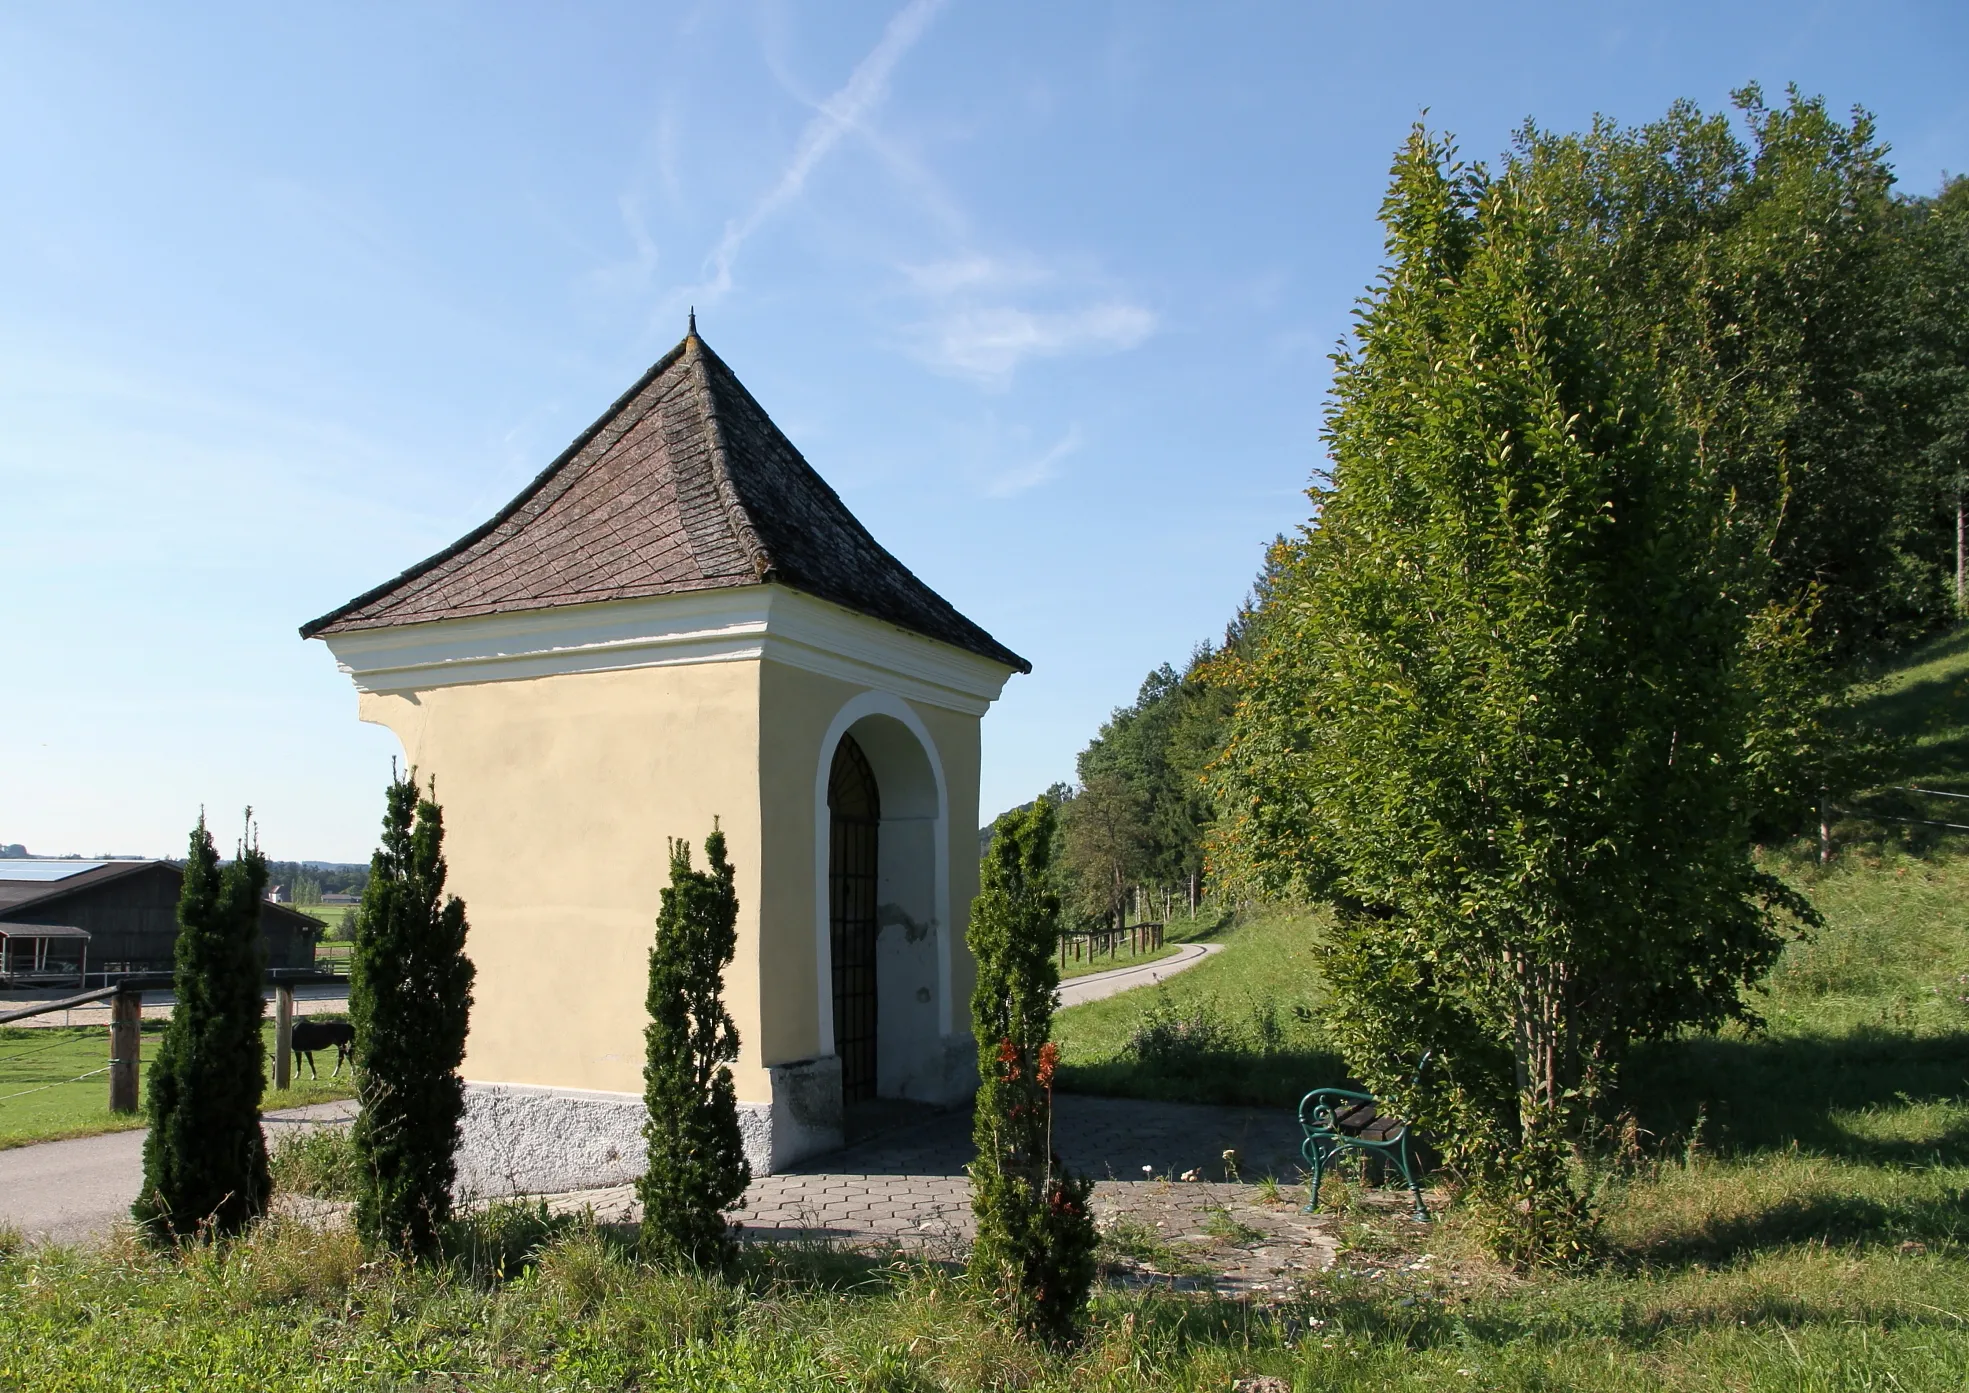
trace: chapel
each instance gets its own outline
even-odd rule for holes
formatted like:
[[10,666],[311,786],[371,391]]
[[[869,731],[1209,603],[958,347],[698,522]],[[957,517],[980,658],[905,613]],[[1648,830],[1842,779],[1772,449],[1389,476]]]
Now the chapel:
[[741,921],[725,996],[742,1041],[735,1079],[748,1155],[757,1175],[840,1145],[858,1113],[903,1101],[958,1103],[977,1085],[967,1006],[975,974],[963,935],[976,886],[980,720],[1011,675],[1031,667],[925,585],[871,536],[695,330],[691,331],[499,513],[443,551],[301,628],[326,644],[358,690],[360,718],[390,728],[421,780],[435,776],[445,818],[449,888],[466,901],[477,976],[464,1071],[468,1089],[459,1186],[471,1194],[538,1193],[618,1183],[640,1172],[646,964],[673,838],[700,847],[716,818],[736,871]]

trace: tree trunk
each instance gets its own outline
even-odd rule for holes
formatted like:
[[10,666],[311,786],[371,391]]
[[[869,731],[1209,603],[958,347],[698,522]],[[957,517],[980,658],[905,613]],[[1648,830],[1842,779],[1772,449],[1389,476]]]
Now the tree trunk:
[[1576,1082],[1577,1060],[1566,1001],[1569,974],[1564,964],[1547,965],[1533,962],[1527,953],[1507,949],[1505,962],[1513,985],[1514,1009],[1513,1049],[1519,1100],[1521,1141],[1530,1142],[1542,1119],[1560,1121],[1564,1116],[1563,1100],[1568,1089]]

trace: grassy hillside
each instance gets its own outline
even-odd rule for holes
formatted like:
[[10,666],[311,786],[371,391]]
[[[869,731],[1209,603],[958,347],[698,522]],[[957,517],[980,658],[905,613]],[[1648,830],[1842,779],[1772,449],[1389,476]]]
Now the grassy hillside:
[[[1644,1096],[1659,1080],[1678,1100],[1679,1115],[1698,1105],[1729,1115],[1764,1106],[1781,1080],[1800,1068],[1846,1079],[1884,1049],[1902,1070],[1969,1073],[1954,1044],[1969,1020],[1969,834],[1893,819],[1908,816],[1969,823],[1969,801],[1956,812],[1890,786],[1969,791],[1969,628],[1930,644],[1862,688],[1856,714],[1905,742],[1884,787],[1856,799],[1835,826],[1835,859],[1821,867],[1813,838],[1763,851],[1764,862],[1807,893],[1827,920],[1824,931],[1791,945],[1753,1000],[1769,1029],[1756,1037],[1737,1031],[1715,1041],[1678,1041],[1637,1060],[1634,1085]],[[1227,951],[1165,984],[1063,1011],[1058,1024],[1068,1088],[1141,1097],[1292,1105],[1308,1087],[1339,1080],[1344,1071],[1318,1023],[1323,991],[1311,952],[1324,923],[1321,912],[1278,909],[1211,931]],[[1769,1062],[1757,1083],[1732,1098],[1726,1080],[1749,1077],[1756,1059]],[[1673,1081],[1680,1068],[1714,1083],[1706,1092]]]
[[1310,956],[1321,918],[1301,911],[1272,910],[1240,922],[1229,917],[1196,937],[1224,944],[1225,951],[1157,985],[1061,1011],[1054,1030],[1062,1050],[1061,1086],[1070,1091],[1168,1100],[1291,1105],[1312,1085],[1305,1080],[1334,1081],[1345,1073],[1317,1020],[1323,988]]

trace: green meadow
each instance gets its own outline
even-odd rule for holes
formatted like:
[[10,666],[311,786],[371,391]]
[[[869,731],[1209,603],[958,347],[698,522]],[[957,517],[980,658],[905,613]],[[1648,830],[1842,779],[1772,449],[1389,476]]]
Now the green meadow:
[[[116,1115],[108,1107],[108,1031],[106,1026],[70,1027],[0,1028],[0,1149],[59,1139],[141,1128],[146,1124],[142,1114]],[[339,1080],[331,1080],[333,1053],[316,1056],[320,1081],[309,1081],[304,1064],[294,1087],[284,1092],[273,1091],[271,1062],[263,1108],[269,1110],[350,1097],[351,1071],[344,1067]],[[148,1060],[158,1048],[164,1021],[144,1022],[140,1078],[147,1077]],[[262,1027],[268,1059],[272,1060],[273,1026],[270,1019]]]

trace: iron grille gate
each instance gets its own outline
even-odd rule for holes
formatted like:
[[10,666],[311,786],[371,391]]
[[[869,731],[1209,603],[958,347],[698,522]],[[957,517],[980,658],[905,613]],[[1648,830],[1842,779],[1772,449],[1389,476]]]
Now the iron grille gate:
[[880,816],[878,787],[863,752],[851,737],[844,736],[833,759],[829,779],[830,837],[830,939],[835,1052],[841,1063],[844,1104],[873,1099],[876,1089],[877,976],[876,971],[878,838]]

